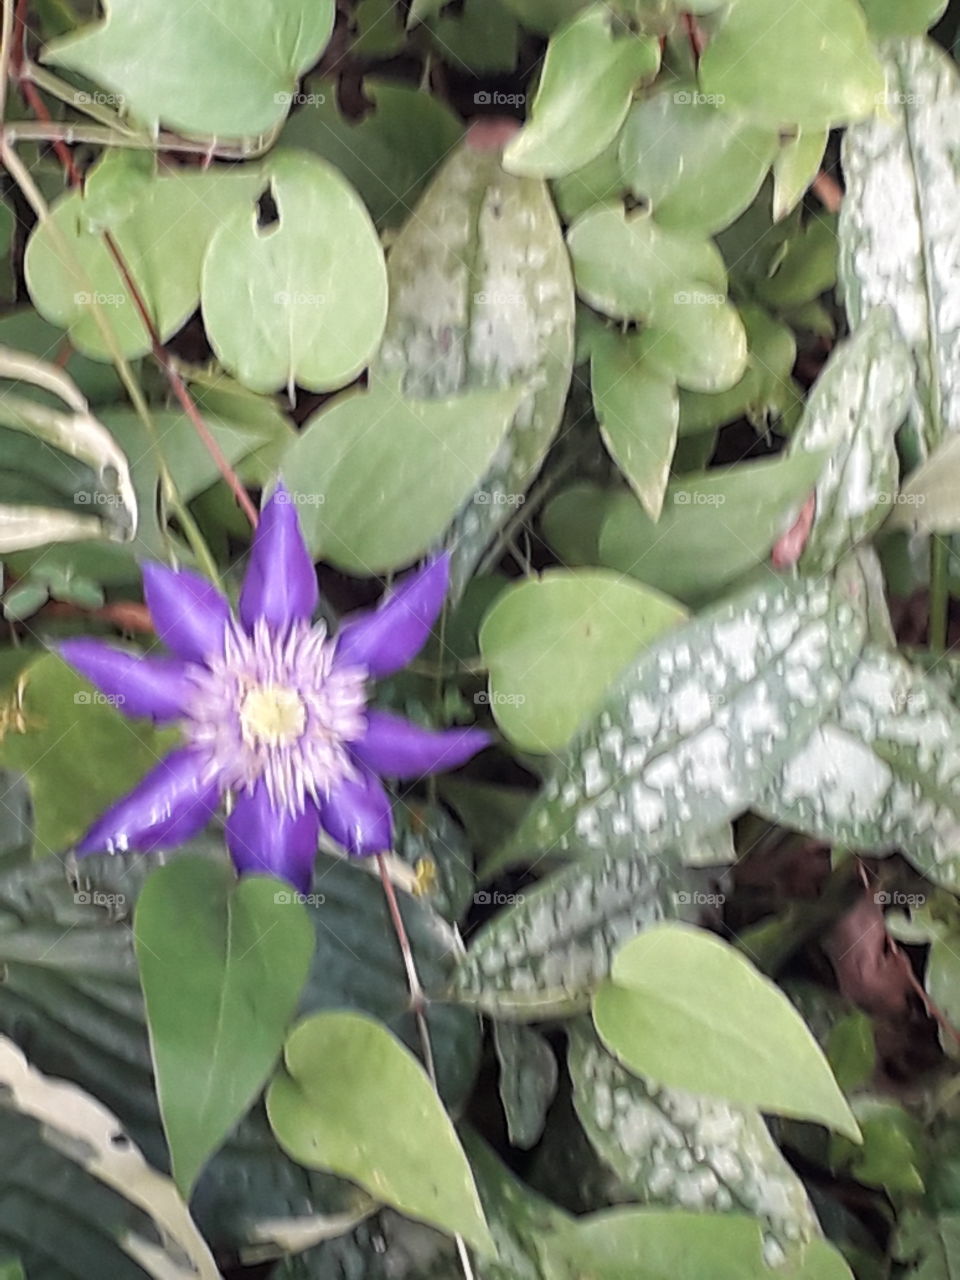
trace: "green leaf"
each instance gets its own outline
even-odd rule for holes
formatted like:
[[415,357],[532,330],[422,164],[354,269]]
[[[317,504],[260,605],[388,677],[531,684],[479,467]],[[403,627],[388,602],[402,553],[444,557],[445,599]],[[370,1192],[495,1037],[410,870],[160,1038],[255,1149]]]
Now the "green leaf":
[[905,528],[915,533],[952,533],[960,528],[960,436],[952,435],[934,448],[929,458],[910,475],[895,498],[896,506],[890,511],[890,528]]
[[[519,30],[514,16],[501,0],[463,0],[458,12],[431,20],[425,25],[433,46],[440,59],[452,67],[456,74],[501,73],[512,72],[516,66],[519,48]],[[481,96],[474,99],[481,104],[486,100]]]
[[588,1019],[570,1023],[568,1064],[573,1084],[575,1109],[588,1137],[602,1159],[614,1170],[627,1192],[640,1203],[708,1212],[728,1212],[735,1205],[761,1219],[765,1230],[789,1255],[799,1243],[818,1234],[818,1227],[803,1184],[780,1153],[757,1110],[737,1110],[723,1102],[669,1088],[629,1073],[601,1045]]
[[846,191],[840,218],[840,276],[851,326],[856,327],[875,306],[892,305],[900,330],[915,355],[917,386],[911,421],[923,448],[932,451],[944,436],[960,430],[960,280],[948,266],[953,252],[953,233],[949,211],[960,201],[960,91],[956,67],[945,53],[926,39],[892,42],[884,54],[888,80],[884,115],[850,129],[844,138],[843,163]]
[[799,397],[791,375],[796,360],[797,346],[792,330],[775,321],[765,309],[749,304],[739,308],[748,343],[747,367],[740,381],[729,390],[713,393],[681,391],[679,399],[680,412],[679,433],[681,437],[725,425],[744,415],[760,428],[767,428],[769,418],[787,414]]
[[[283,470],[300,515],[302,530],[313,555],[360,575],[371,575],[409,565],[439,541],[465,502],[481,507],[488,504],[492,494],[478,488],[513,419],[523,390],[478,391],[441,400],[404,400],[382,385],[369,392],[349,393],[313,417],[283,458]],[[371,494],[376,496],[375,519],[371,510]]]
[[423,1069],[411,1053],[384,1028],[366,1016],[333,1012],[316,1015],[297,1026],[286,1043],[285,1070],[274,1079],[267,1094],[268,1114],[279,1141],[294,1158],[309,1166],[327,1168],[362,1184],[372,1194],[406,1214],[459,1234],[482,1253],[495,1252],[468,1164],[453,1127]]
[[443,166],[392,247],[389,258],[390,312],[383,344],[373,370],[375,380],[397,386],[412,399],[446,399],[465,392],[526,386],[507,435],[483,476],[482,491],[488,501],[470,503],[452,529],[454,590],[462,588],[490,540],[521,504],[560,425],[572,373],[575,304],[568,258],[548,188],[541,182],[505,174],[496,151],[477,150],[467,142]]
[[549,875],[533,888],[512,896],[516,899],[476,934],[457,971],[457,997],[497,1017],[523,1021],[567,1015],[587,1008],[590,994],[607,975],[611,959],[618,946],[641,930],[678,911],[676,886],[684,884],[681,850],[671,848],[655,857],[636,851],[636,840],[626,856],[603,856],[589,863],[577,863]]
[[[480,651],[490,674],[490,706],[501,730],[520,749],[549,753],[566,745],[581,722],[594,712],[608,684],[651,640],[686,616],[683,610],[673,602],[606,571],[571,571],[552,568],[541,577],[523,581],[504,590],[486,616],[480,631]],[[567,691],[563,699],[556,698],[559,687]]]
[[661,228],[647,213],[626,214],[622,209],[603,207],[583,215],[567,233],[578,293],[587,303],[607,315],[620,320],[656,322],[662,316],[673,318],[672,297],[678,292],[699,289],[726,292],[726,270],[717,248],[708,240]]
[[[170,1164],[161,1126],[130,922],[136,897],[151,862],[140,855],[84,858],[78,878],[69,880],[58,858],[0,868],[0,958],[6,979],[0,986],[0,1029],[29,1048],[33,1062],[46,1072],[91,1090],[118,1115],[153,1166],[166,1170]],[[371,1211],[368,1196],[332,1175],[303,1169],[279,1151],[259,1105],[206,1165],[192,1198],[195,1215],[212,1248],[234,1255],[238,1250],[253,1260],[342,1231]],[[355,1008],[383,1021],[415,1050],[420,1044],[406,977],[378,879],[343,859],[319,857],[313,898],[307,910],[315,935],[311,973],[299,1010],[304,1015],[331,1008]],[[468,1010],[433,1000],[427,1013],[442,1096],[453,1106],[461,1105],[472,1084],[479,1050],[477,1020]],[[433,998],[448,987],[456,939],[454,931],[424,903],[401,893],[401,909],[423,987]],[[229,865],[221,840],[189,847]]]
[[77,842],[98,815],[142,779],[165,749],[165,737],[146,724],[126,720],[112,701],[100,694],[55,655],[49,653],[35,660],[19,678],[16,707],[0,743],[0,763],[27,776],[35,815],[35,840],[39,852],[59,854]]
[[[0,1080],[3,1086],[0,1107],[0,1137],[9,1156],[0,1179],[0,1192],[8,1207],[0,1224],[0,1249],[20,1255],[27,1275],[59,1280],[96,1275],[125,1280],[221,1279],[212,1256],[172,1183],[146,1162],[115,1116],[93,1097],[63,1080],[48,1078],[32,1067],[12,1041],[0,1037]],[[2,1272],[16,1277],[5,1260]]]
[[578,1280],[705,1280],[770,1280],[774,1275],[786,1280],[853,1280],[841,1256],[825,1242],[813,1241],[798,1262],[771,1270],[766,1261],[758,1221],[738,1214],[702,1214],[677,1211],[667,1212],[624,1208],[609,1210],[577,1219],[574,1224],[559,1233],[548,1243],[548,1257],[561,1276],[575,1275]]
[[911,1267],[907,1274],[913,1280],[952,1280],[960,1266],[960,1213],[944,1212],[934,1214],[924,1210],[908,1209],[900,1218],[898,1231],[892,1246],[893,1258]]
[[767,0],[738,0],[724,11],[712,32],[698,67],[702,91],[717,98],[723,109],[737,111],[762,124],[776,128],[792,123],[818,129],[871,116],[884,89],[884,73],[870,42],[862,10],[856,0],[808,0],[783,6],[771,6]]
[[694,281],[689,287],[658,298],[652,324],[640,333],[638,343],[646,367],[674,379],[685,389],[702,392],[726,391],[738,383],[747,368],[747,337],[738,311],[726,301],[724,294]]
[[378,227],[397,227],[411,212],[430,176],[460,139],[462,127],[455,115],[436,98],[410,86],[368,76],[363,82],[364,96],[372,101],[374,109],[359,122],[349,121],[337,108],[335,81],[309,81],[306,104],[287,120],[279,144],[313,151],[339,169],[361,195]]
[[[264,184],[258,167],[247,171],[209,171],[173,170],[138,185],[129,202],[117,205],[109,229],[163,342],[177,332],[196,309],[200,298],[201,263],[217,227],[253,198]],[[77,191],[61,196],[52,206],[50,219],[37,223],[27,246],[24,267],[32,301],[44,319],[69,331],[70,341],[79,351],[101,361],[113,358],[95,317],[97,311],[124,356],[135,357],[150,351],[150,339],[126,282],[102,238],[102,229],[91,229],[103,219],[103,203],[94,192],[92,200]]]
[[932,680],[896,654],[869,645],[853,671],[832,711],[791,758],[774,766],[754,807],[769,818],[830,842],[881,854],[899,850],[934,882],[956,889],[960,878],[960,713]]
[[625,496],[612,505],[600,534],[600,555],[602,562],[694,606],[713,597],[766,559],[777,539],[791,527],[806,499],[810,496],[824,462],[824,453],[802,453],[684,476],[668,485],[663,515],[655,525],[635,500]]
[[859,1128],[816,1041],[786,996],[734,949],[706,932],[678,924],[662,924],[633,939],[615,955],[610,980],[599,989],[593,1000],[594,1021],[605,1044],[632,1070],[665,1085],[728,1100],[742,1106],[822,1123],[857,1141]]
[[599,535],[612,505],[620,496],[619,491],[606,489],[587,482],[572,485],[558,493],[546,506],[541,521],[544,536],[562,563],[574,566],[580,565],[593,566],[599,562]]
[[504,0],[508,8],[513,11],[523,24],[530,29],[541,33],[548,34],[569,21],[588,4],[590,0]]
[[914,1197],[923,1194],[925,1188],[921,1170],[927,1162],[926,1139],[922,1124],[902,1106],[885,1098],[862,1096],[853,1100],[853,1109],[862,1132],[862,1144],[854,1145],[844,1138],[833,1135],[830,1142],[830,1164],[835,1171],[855,1178],[858,1182],[885,1190],[892,1196],[904,1195]]
[[161,1111],[176,1183],[187,1197],[203,1165],[248,1109],[266,1081],[280,1053],[289,1021],[295,1012],[312,957],[313,932],[305,911],[281,882],[268,876],[246,876],[238,882],[231,868],[207,859],[182,857],[152,873],[140,895],[134,922],[137,958],[145,1001]]
[[871,32],[879,39],[917,35],[922,35],[937,22],[947,8],[948,0],[861,0]]
[[913,384],[913,364],[889,308],[874,309],[850,339],[835,347],[807,402],[803,418],[791,444],[791,454],[810,453],[828,457],[817,482],[815,519],[800,563],[810,572],[826,572],[857,544],[869,538],[887,518],[897,497],[899,461],[896,449],[896,434],[908,414]]
[[556,1058],[549,1041],[532,1028],[517,1023],[493,1022],[493,1037],[500,1068],[499,1092],[507,1122],[509,1139],[513,1146],[528,1150],[537,1143],[544,1129],[548,1110],[556,1093],[559,1072]]
[[531,121],[505,149],[503,166],[510,172],[533,177],[557,177],[579,169],[608,146],[625,120],[636,85],[656,74],[660,61],[659,43],[652,37],[636,35],[618,21],[606,4],[593,4],[550,38],[539,87],[531,108]]
[[302,151],[273,154],[266,177],[277,212],[277,224],[261,228],[255,201],[231,211],[212,238],[202,267],[202,309],[208,336],[222,363],[246,386],[264,393],[298,383],[314,392],[335,389],[352,380],[367,365],[382,335],[387,305],[386,272],[382,249],[367,211],[351,187],[333,167]]
[[184,15],[161,0],[110,0],[104,6],[105,18],[48,45],[44,60],[77,71],[120,96],[120,105],[150,127],[163,123],[188,134],[237,136],[264,134],[283,118],[290,106],[299,77],[315,63],[333,32],[335,0],[210,0],[189,15],[190,55],[184,54]]
[[780,221],[795,209],[819,172],[825,154],[829,131],[825,128],[804,128],[797,131],[796,135],[782,146],[775,159],[773,169],[774,178],[773,211],[774,221]]
[[673,82],[669,87],[634,104],[620,139],[619,160],[626,183],[633,195],[648,202],[658,225],[698,234],[710,235],[730,224],[754,200],[779,147],[776,130],[763,129],[709,101],[695,84]]
[[767,773],[787,760],[833,706],[862,645],[863,620],[849,599],[861,586],[845,578],[833,585],[820,580],[797,584],[773,580],[733,598],[660,639],[619,677],[607,692],[598,714],[563,754],[501,857],[542,850],[634,856],[639,841],[648,857],[679,842],[690,843],[744,811],[763,790]]
[[591,384],[595,413],[607,448],[652,520],[659,519],[678,433],[679,405],[677,388],[673,379],[652,373],[643,362],[643,345],[636,337],[611,335],[609,339],[593,344],[591,359]]

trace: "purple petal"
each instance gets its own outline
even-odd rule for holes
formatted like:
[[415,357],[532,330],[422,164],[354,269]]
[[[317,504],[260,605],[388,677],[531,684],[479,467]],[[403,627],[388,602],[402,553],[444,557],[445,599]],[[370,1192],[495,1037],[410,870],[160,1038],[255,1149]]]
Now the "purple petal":
[[310,620],[317,606],[319,594],[315,569],[302,535],[295,507],[286,488],[280,483],[262,510],[259,525],[254,535],[248,566],[240,596],[239,613],[248,631],[260,617],[274,629],[285,630],[293,620]]
[[265,784],[260,780],[251,792],[236,793],[234,807],[227,821],[227,840],[234,863],[240,874],[268,874],[286,880],[302,893],[308,893],[318,844],[319,816],[316,806],[308,800],[305,812],[295,815],[272,805]]
[[356,856],[365,856],[389,851],[392,844],[392,817],[390,800],[379,780],[362,769],[360,779],[353,781],[345,779],[333,787],[320,812],[320,822],[326,832],[349,853]]
[[182,717],[193,686],[189,678],[187,665],[177,659],[144,657],[128,653],[93,639],[79,638],[65,641],[57,647],[62,658],[90,681],[128,716],[147,716],[158,722],[174,720]]
[[406,577],[374,610],[356,614],[340,630],[336,657],[342,664],[364,666],[373,677],[382,678],[404,667],[423,647],[441,610],[448,588],[450,564],[449,555],[445,553],[420,570]]
[[455,769],[491,743],[491,736],[481,729],[466,727],[439,732],[425,729],[402,718],[382,711],[372,710],[367,712],[367,731],[362,739],[350,745],[354,755],[373,772],[400,778],[413,778],[436,772]]
[[159,636],[178,657],[190,661],[203,662],[209,655],[222,652],[224,633],[230,617],[229,605],[226,599],[208,580],[189,570],[173,570],[152,561],[143,566],[144,594],[153,622]]
[[185,748],[173,752],[163,760],[126,796],[111,807],[91,828],[77,847],[77,854],[104,852],[150,851],[161,847],[172,848],[187,840],[206,824],[219,799],[216,782],[204,784],[202,780],[202,761],[196,752]]

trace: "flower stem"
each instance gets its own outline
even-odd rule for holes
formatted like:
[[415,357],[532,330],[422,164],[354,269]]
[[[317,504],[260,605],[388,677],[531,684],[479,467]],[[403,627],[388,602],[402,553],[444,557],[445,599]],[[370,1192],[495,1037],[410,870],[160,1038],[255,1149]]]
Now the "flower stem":
[[[429,1028],[425,1013],[426,1002],[413,953],[399,907],[394,886],[383,855],[377,855],[376,859],[381,882],[406,973],[412,1008],[417,1024],[426,1070],[434,1090],[439,1092],[433,1051]],[[464,1240],[458,1233],[454,1237],[465,1280],[474,1280],[474,1273]]]

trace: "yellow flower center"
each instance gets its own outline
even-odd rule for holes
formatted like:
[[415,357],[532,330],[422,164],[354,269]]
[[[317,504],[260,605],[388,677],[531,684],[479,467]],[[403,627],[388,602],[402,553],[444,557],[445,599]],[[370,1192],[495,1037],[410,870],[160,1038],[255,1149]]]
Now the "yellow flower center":
[[245,695],[240,711],[241,730],[245,741],[251,744],[261,743],[271,746],[287,745],[295,741],[302,735],[306,721],[305,707],[299,695],[292,689],[276,685],[266,685],[253,688]]

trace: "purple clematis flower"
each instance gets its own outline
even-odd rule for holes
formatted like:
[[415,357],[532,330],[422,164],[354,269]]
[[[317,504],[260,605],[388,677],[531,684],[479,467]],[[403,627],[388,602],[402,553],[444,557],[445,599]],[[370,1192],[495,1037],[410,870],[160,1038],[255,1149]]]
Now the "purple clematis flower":
[[262,511],[240,596],[238,621],[223,595],[198,574],[147,563],[144,569],[145,597],[158,633],[174,657],[137,657],[86,637],[62,643],[61,655],[129,714],[181,725],[185,741],[94,824],[78,846],[77,853],[147,851],[182,843],[203,828],[224,794],[233,795],[226,840],[239,873],[272,873],[307,891],[321,827],[349,853],[358,857],[387,851],[392,845],[391,802],[377,775],[412,778],[461,765],[489,743],[489,735],[473,727],[434,732],[368,705],[371,679],[388,676],[408,663],[421,649],[442,606],[448,585],[449,561],[444,555],[407,577],[376,609],[352,615],[332,638],[323,622],[310,622],[319,600],[316,574],[286,490],[280,485]]

